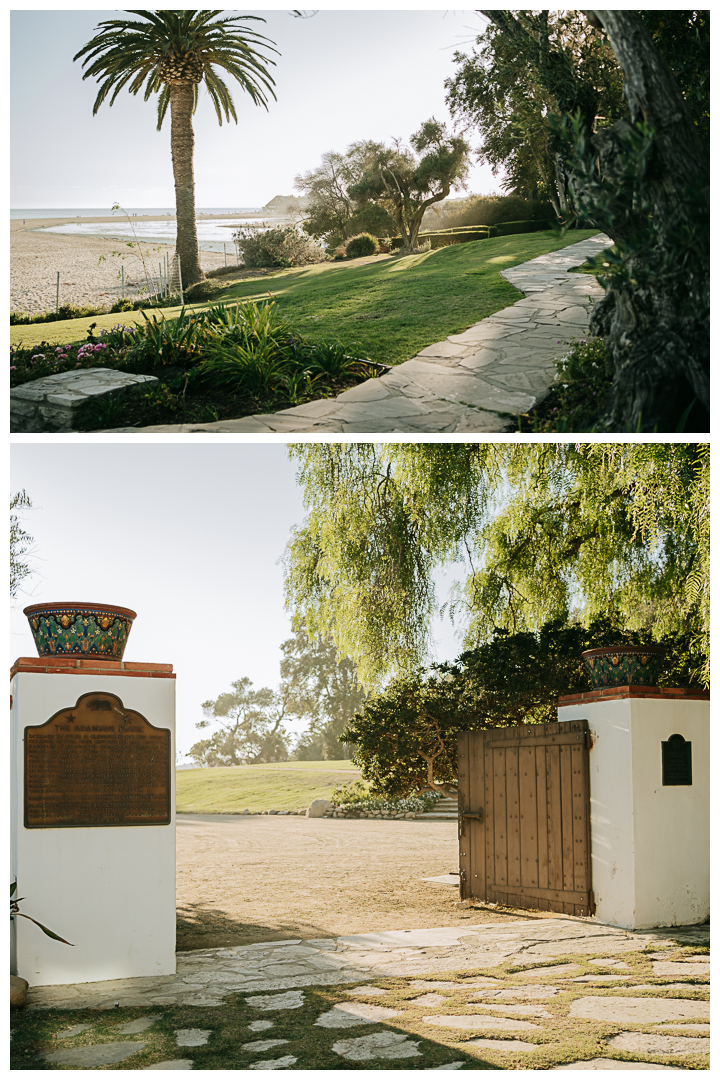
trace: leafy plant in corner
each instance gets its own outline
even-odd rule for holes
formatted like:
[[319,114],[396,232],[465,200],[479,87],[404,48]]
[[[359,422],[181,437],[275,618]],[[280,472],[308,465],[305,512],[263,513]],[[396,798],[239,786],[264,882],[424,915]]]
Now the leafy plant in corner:
[[48,937],[74,947],[73,943],[67,941],[30,916],[20,911],[18,905],[25,898],[15,898],[15,894],[17,889],[17,881],[15,880],[10,887],[10,915],[11,919],[17,916],[23,917],[28,919],[37,925]]

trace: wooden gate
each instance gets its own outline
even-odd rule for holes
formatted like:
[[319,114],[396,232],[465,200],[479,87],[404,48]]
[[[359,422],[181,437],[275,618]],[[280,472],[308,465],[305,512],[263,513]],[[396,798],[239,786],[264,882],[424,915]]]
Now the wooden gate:
[[458,740],[460,875],[460,898],[495,902],[510,906],[562,912],[583,917],[594,913],[590,862],[589,733],[586,719],[571,722],[533,725],[461,733]]

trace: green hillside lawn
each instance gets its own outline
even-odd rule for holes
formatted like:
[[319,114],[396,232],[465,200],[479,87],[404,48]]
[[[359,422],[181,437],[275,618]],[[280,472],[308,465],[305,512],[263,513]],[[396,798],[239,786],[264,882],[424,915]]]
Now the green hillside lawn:
[[[280,271],[262,278],[228,284],[219,295],[219,301],[262,299],[271,294],[281,314],[309,341],[337,340],[360,356],[391,365],[402,362],[428,346],[516,302],[522,294],[501,276],[499,271],[588,238],[597,230],[577,230],[560,239],[550,231],[459,244],[422,254],[403,257],[381,256],[348,262],[322,264],[301,269]],[[11,343],[33,348],[45,340],[52,345],[84,342],[91,322],[96,324],[95,333],[120,323],[127,325],[144,321],[140,312],[128,312],[60,322],[11,327]],[[167,319],[179,314],[179,307],[161,311]],[[208,304],[192,305],[200,311]]]
[[273,810],[293,810],[307,807],[314,798],[329,798],[332,791],[337,785],[351,783],[360,778],[360,771],[348,761],[310,761],[276,763],[264,765],[184,770],[177,770],[176,807],[178,813],[214,813],[237,814],[247,808],[252,811]]

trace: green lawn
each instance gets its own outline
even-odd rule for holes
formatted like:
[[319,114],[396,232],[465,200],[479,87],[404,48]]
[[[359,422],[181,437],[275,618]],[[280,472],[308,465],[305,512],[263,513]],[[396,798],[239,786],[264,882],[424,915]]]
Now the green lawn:
[[[550,231],[460,244],[413,256],[400,257],[382,256],[355,262],[327,263],[301,269],[280,271],[266,277],[229,284],[218,297],[221,301],[261,299],[271,293],[283,315],[310,341],[338,340],[361,356],[392,365],[408,359],[427,346],[478,321],[515,302],[522,295],[502,277],[499,271],[593,236],[597,230],[577,230],[560,239]],[[96,324],[96,331],[121,323],[143,322],[141,312],[127,312],[67,321],[11,327],[11,343],[33,347],[44,341],[54,345],[84,341],[91,322]],[[180,308],[167,308],[162,313],[168,319],[179,313]]]
[[240,813],[247,808],[253,811],[272,810],[292,810],[307,806],[314,798],[328,798],[337,785],[351,783],[360,777],[360,771],[349,761],[308,761],[220,768],[177,770],[176,807],[178,813]]

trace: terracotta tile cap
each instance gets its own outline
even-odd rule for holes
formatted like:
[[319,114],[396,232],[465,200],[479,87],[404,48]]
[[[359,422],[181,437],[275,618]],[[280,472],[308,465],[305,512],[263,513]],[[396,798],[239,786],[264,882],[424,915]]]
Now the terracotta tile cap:
[[40,673],[64,673],[160,677],[175,678],[172,664],[129,662],[68,655],[67,656],[33,657],[19,657],[11,668],[10,675],[11,679],[17,672]]

